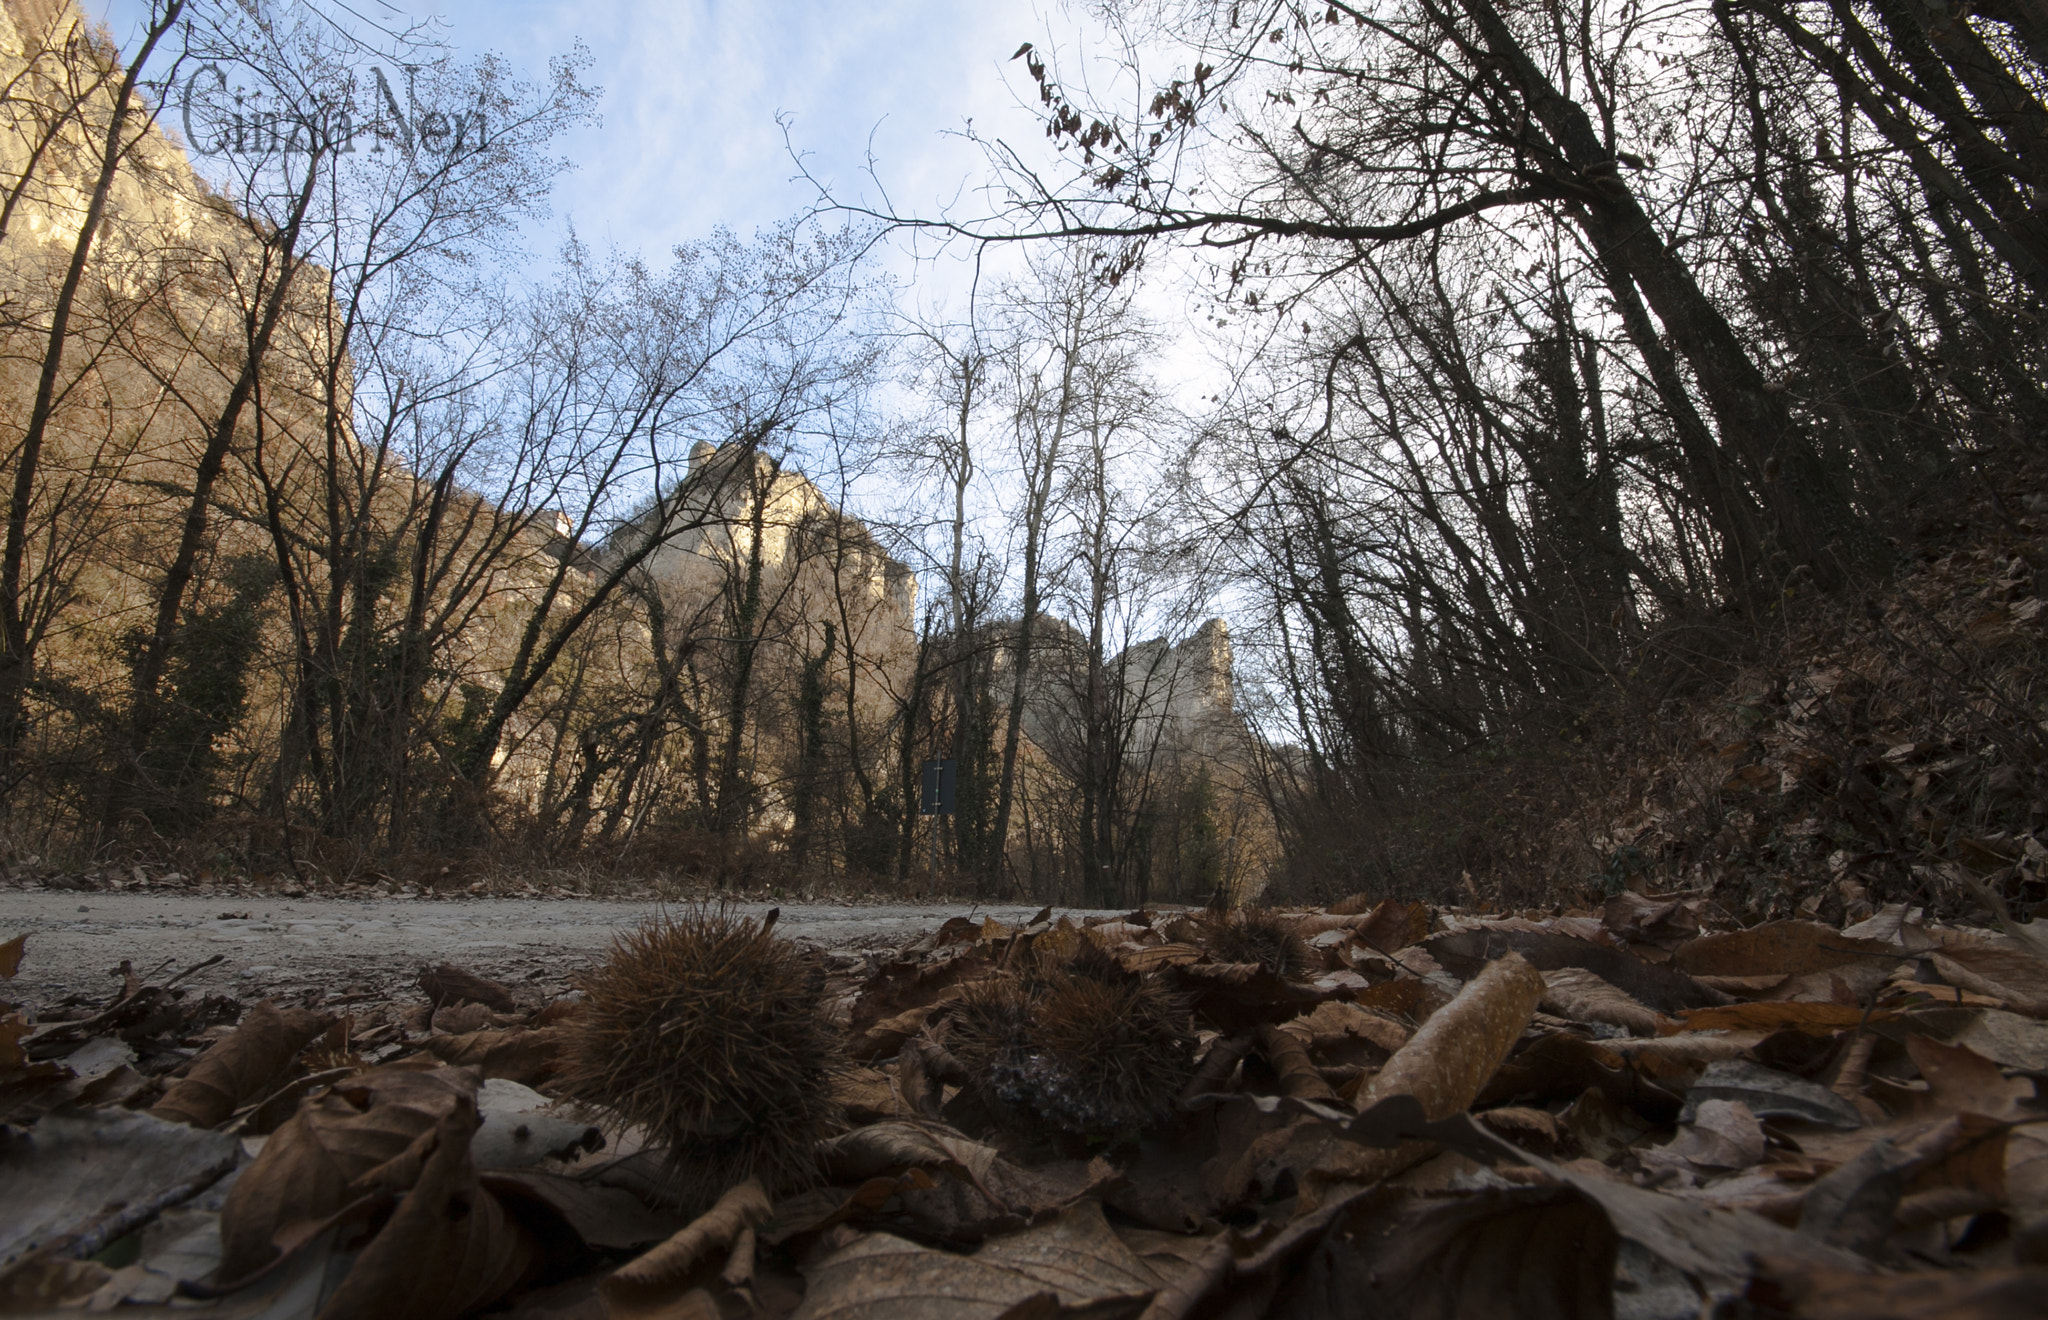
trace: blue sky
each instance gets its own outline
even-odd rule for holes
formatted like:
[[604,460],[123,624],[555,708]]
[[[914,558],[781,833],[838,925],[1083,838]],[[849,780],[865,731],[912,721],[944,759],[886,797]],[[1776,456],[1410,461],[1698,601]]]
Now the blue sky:
[[[572,221],[585,241],[655,256],[722,223],[744,233],[793,215],[814,196],[795,174],[776,116],[790,116],[790,138],[815,172],[841,190],[875,195],[863,172],[869,150],[898,208],[929,213],[953,200],[978,177],[981,157],[973,147],[948,133],[972,120],[978,130],[1035,148],[1043,132],[1012,84],[1031,86],[1008,56],[1026,39],[1045,47],[1053,31],[1072,35],[1086,20],[1053,4],[919,0],[859,3],[849,0],[600,0],[572,4],[554,0],[350,0],[357,12],[394,25],[398,14],[440,20],[444,42],[465,55],[492,50],[534,76],[581,39],[593,57],[585,80],[604,89],[601,125],[577,132],[560,145],[578,168],[558,185],[553,204],[557,227]],[[145,6],[133,0],[83,0],[127,48]]]

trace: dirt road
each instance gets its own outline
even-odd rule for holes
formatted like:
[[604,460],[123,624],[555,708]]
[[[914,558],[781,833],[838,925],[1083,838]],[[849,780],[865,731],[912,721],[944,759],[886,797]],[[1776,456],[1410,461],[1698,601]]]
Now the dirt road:
[[[650,901],[519,899],[306,899],[0,890],[0,942],[27,931],[26,955],[17,978],[0,988],[0,997],[51,1007],[71,994],[99,1003],[119,986],[112,973],[125,958],[144,975],[169,962],[168,976],[220,953],[224,960],[184,981],[200,993],[234,993],[238,998],[291,997],[317,986],[333,996],[356,992],[381,999],[405,991],[422,965],[449,961],[507,983],[553,993],[608,945],[614,933],[656,914],[661,905]],[[994,916],[1007,923],[1028,920],[1035,907],[935,903],[882,905],[782,904],[778,929],[788,936],[832,949],[877,949],[901,944],[955,915]],[[736,904],[742,914],[758,916],[775,904]]]

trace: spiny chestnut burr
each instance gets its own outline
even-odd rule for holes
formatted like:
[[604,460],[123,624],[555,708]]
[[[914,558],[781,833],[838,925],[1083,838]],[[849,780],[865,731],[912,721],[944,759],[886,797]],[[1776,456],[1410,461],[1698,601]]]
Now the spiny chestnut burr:
[[1037,968],[1029,978],[992,978],[968,988],[953,1010],[946,1042],[985,1101],[1024,1120],[1076,1135],[1117,1138],[1136,1134],[1166,1117],[1191,1074],[1194,1039],[1187,1002],[1157,982],[1122,969],[1113,957],[1086,944],[1072,961]]
[[1297,976],[1309,968],[1311,960],[1310,950],[1295,932],[1292,923],[1269,909],[1255,908],[1211,915],[1204,919],[1207,946],[1212,957],[1221,963],[1256,964],[1281,977]]
[[666,1146],[673,1193],[680,1207],[698,1208],[748,1176],[759,1176],[772,1194],[804,1185],[814,1175],[814,1146],[837,1114],[830,1083],[840,1063],[838,1036],[822,1011],[820,970],[802,950],[771,935],[765,925],[719,910],[696,908],[619,935],[608,957],[578,982],[589,998],[564,1049],[563,1091],[569,1098],[645,1130],[651,1142]]

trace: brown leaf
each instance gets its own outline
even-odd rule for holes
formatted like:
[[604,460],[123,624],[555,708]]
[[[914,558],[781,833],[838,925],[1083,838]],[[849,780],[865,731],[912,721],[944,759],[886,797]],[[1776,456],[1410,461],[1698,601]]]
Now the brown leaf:
[[1118,952],[1118,960],[1127,970],[1142,973],[1165,967],[1184,965],[1201,961],[1206,955],[1200,946],[1184,942],[1171,942],[1135,949],[1126,949]]
[[[988,974],[995,967],[984,944],[977,944],[937,964],[905,960],[885,964],[871,978],[851,1007],[850,1035],[863,1036],[876,1024],[915,1008],[932,1006],[947,989]],[[899,1043],[887,1047],[891,1054]]]
[[1613,1163],[1650,1129],[1648,1122],[1611,1098],[1604,1089],[1588,1088],[1559,1118],[1560,1125],[1584,1154],[1603,1163]]
[[832,1080],[834,1098],[847,1112],[849,1120],[856,1125],[879,1121],[914,1117],[888,1074],[870,1067],[852,1067],[837,1073]]
[[1388,1014],[1345,1001],[1331,1001],[1287,1025],[1287,1031],[1306,1033],[1311,1049],[1319,1053],[1349,1054],[1354,1046],[1363,1044],[1374,1059],[1382,1059],[1404,1045],[1413,1032]]
[[1975,932],[1942,932],[1942,945],[1929,955],[1937,972],[1952,985],[1998,999],[2014,1011],[2035,1017],[2048,1017],[2048,962],[2022,943],[2009,937],[1982,935]]
[[1864,1024],[1894,1021],[1899,1016],[1892,1012],[1869,1012],[1857,1006],[1828,1003],[1765,1001],[1698,1010],[1683,1014],[1680,1022],[1668,1025],[1664,1030],[1670,1032],[1744,1030],[1775,1031],[1790,1028],[1816,1035],[1827,1035]]
[[96,1262],[44,1257],[27,1261],[0,1275],[0,1314],[17,1315],[78,1308],[113,1277],[113,1272]]
[[1392,1095],[1411,1095],[1421,1102],[1425,1114],[1434,1119],[1465,1109],[1473,1102],[1527,1026],[1545,989],[1543,976],[1520,956],[1509,954],[1487,965],[1450,1003],[1429,1018],[1362,1091],[1355,1107],[1362,1110]]
[[1963,1026],[1948,1038],[1951,1044],[1963,1045],[2004,1067],[2035,1074],[2048,1074],[2048,1032],[2036,1021],[2025,1016],[1994,1009],[1970,1011]]
[[1905,1144],[1912,1161],[1911,1177],[1905,1189],[1908,1196],[1944,1191],[1960,1191],[1980,1197],[1993,1208],[2008,1201],[2008,1150],[2014,1130],[2009,1124],[1967,1112],[1948,1118]]
[[[810,1286],[793,1320],[848,1320],[852,1317],[887,1317],[891,1320],[916,1320],[1056,1314],[1060,1308],[1132,1306],[1152,1295],[1164,1280],[1159,1270],[1131,1250],[1109,1227],[1098,1204],[1086,1200],[1032,1229],[991,1239],[972,1256],[958,1256],[922,1247],[887,1234],[868,1235],[806,1270]],[[1038,1301],[1030,1312],[1018,1309]]]
[[33,1030],[28,1020],[23,1014],[15,1013],[0,1019],[0,1074],[25,1067],[28,1059],[19,1042]]
[[1510,1106],[1476,1112],[1474,1117],[1487,1128],[1522,1147],[1535,1149],[1540,1153],[1554,1153],[1568,1133],[1558,1118],[1541,1109],[1518,1106]]
[[1761,1161],[1767,1148],[1761,1122],[1738,1101],[1712,1099],[1700,1104],[1692,1121],[1682,1127],[1676,1139],[1644,1155],[1645,1163],[1682,1160],[1702,1169],[1734,1170],[1747,1168]]
[[1630,891],[1624,891],[1607,899],[1603,909],[1603,922],[1609,930],[1631,941],[1644,943],[1668,950],[1698,934],[1700,929],[1698,918],[1690,905],[1683,899],[1655,899]]
[[467,1034],[434,1036],[425,1043],[428,1050],[445,1063],[477,1069],[483,1078],[501,1078],[537,1087],[557,1074],[562,1066],[562,1046],[571,1028],[555,1026],[549,1027],[474,1031]]
[[920,1034],[928,1021],[943,1007],[947,999],[956,995],[960,987],[956,986],[942,993],[938,1001],[918,1006],[876,1023],[865,1032],[853,1038],[848,1047],[849,1057],[861,1061],[873,1061],[895,1055],[906,1041]]
[[1703,936],[1679,947],[1672,957],[1673,965],[1685,971],[1720,976],[1792,976],[1857,963],[1874,956],[1899,956],[1900,950],[1889,942],[1854,938],[1823,924],[1786,919],[1737,931]]
[[1120,1178],[1117,1168],[1098,1158],[1089,1161],[1063,1160],[1027,1169],[998,1158],[978,1183],[955,1177],[933,1180],[929,1186],[909,1188],[899,1193],[900,1223],[923,1238],[952,1242],[972,1242],[1015,1231],[1086,1196],[1093,1196]]
[[2041,1299],[2048,1294],[2048,1269],[2013,1269],[1873,1275],[1815,1269],[1809,1262],[1766,1257],[1760,1262],[1759,1277],[1748,1290],[1748,1299],[1769,1314],[1811,1320],[2032,1320],[2041,1314]]
[[1280,1094],[1292,1098],[1334,1103],[1337,1097],[1316,1067],[1301,1037],[1292,1032],[1261,1024],[1256,1034],[1261,1049],[1276,1075]]
[[1288,979],[1263,964],[1206,963],[1177,966],[1171,970],[1179,988],[1191,997],[1196,1018],[1226,1032],[1244,1031],[1262,1023],[1285,1021],[1325,1001],[1346,993],[1343,989],[1313,987]]
[[[1509,954],[1489,965],[1448,1004],[1430,1017],[1358,1094],[1356,1105],[1361,1111],[1393,1095],[1413,1097],[1432,1119],[1463,1111],[1473,1103],[1529,1023],[1544,988],[1542,975],[1517,955]],[[1273,1187],[1288,1170],[1305,1184],[1305,1201],[1320,1201],[1323,1187],[1333,1184],[1373,1182],[1390,1176],[1429,1155],[1427,1142],[1412,1141],[1390,1150],[1364,1148],[1349,1144],[1318,1119],[1303,1117],[1256,1138],[1219,1173],[1216,1186],[1225,1197],[1237,1197],[1256,1186]]]
[[1304,1241],[1288,1263],[1269,1266],[1285,1280],[1266,1315],[1287,1320],[1347,1320],[1351,1317],[1514,1317],[1518,1320],[1593,1320],[1613,1314],[1613,1277],[1618,1238],[1599,1207],[1568,1188],[1491,1188],[1476,1192],[1428,1194],[1388,1187],[1375,1190],[1351,1202],[1318,1237]]
[[1042,1295],[1057,1312],[1057,1294],[1041,1282],[1014,1270],[927,1248],[882,1232],[866,1236],[831,1254],[805,1271],[809,1286],[793,1320],[989,1320],[1012,1314],[1012,1308]]
[[1579,1095],[1590,1087],[1598,1087],[1620,1102],[1631,1103],[1638,1099],[1641,1086],[1625,1055],[1609,1047],[1620,1042],[1596,1042],[1571,1033],[1555,1033],[1539,1037],[1503,1064],[1477,1098],[1476,1104],[1490,1105],[1511,1100],[1545,1101]]
[[622,1189],[583,1182],[570,1177],[528,1169],[515,1171],[480,1171],[480,1183],[522,1221],[531,1222],[527,1207],[538,1205],[588,1247],[601,1250],[637,1249],[666,1238],[681,1226],[678,1217],[654,1211],[639,1198]]
[[1648,1007],[1666,1013],[1727,1003],[1728,998],[1673,967],[1646,962],[1629,952],[1577,937],[1545,931],[1483,928],[1458,931],[1433,937],[1423,946],[1456,976],[1473,976],[1486,961],[1508,951],[1520,955],[1542,972],[1574,967],[1589,971]]
[[1815,1182],[1804,1197],[1797,1222],[1801,1234],[1830,1245],[1868,1255],[1877,1253],[1893,1229],[1895,1214],[1914,1157],[1887,1138],[1880,1138]]
[[0,944],[0,979],[12,979],[17,973],[24,955],[27,933],[22,933]]
[[1079,1308],[1119,1298],[1140,1298],[1154,1293],[1166,1279],[1162,1272],[1132,1251],[1110,1228],[1100,1203],[1084,1199],[1043,1223],[1023,1232],[991,1238],[972,1258],[980,1264],[1006,1268],[1050,1290],[1064,1307]]
[[1416,1023],[1426,1019],[1450,1000],[1450,995],[1429,982],[1415,977],[1404,977],[1382,982],[1356,994],[1351,1001],[1362,1007],[1387,1012]]
[[928,1189],[936,1184],[930,1175],[917,1168],[898,1176],[882,1176],[866,1180],[856,1187],[832,1186],[816,1188],[782,1199],[775,1207],[773,1218],[760,1235],[765,1242],[778,1246],[795,1239],[810,1238],[838,1224],[861,1219],[884,1208],[892,1200],[909,1191]]
[[1854,1272],[1869,1268],[1859,1257],[1796,1233],[1748,1211],[1675,1197],[1615,1180],[1604,1171],[1546,1161],[1488,1133],[1465,1113],[1430,1123],[1411,1097],[1397,1097],[1358,1116],[1347,1128],[1347,1139],[1377,1146],[1426,1138],[1467,1154],[1490,1160],[1506,1158],[1529,1165],[1549,1180],[1570,1186],[1601,1206],[1617,1234],[1663,1265],[1657,1273],[1682,1275],[1690,1289],[1685,1313],[1717,1313],[1721,1302],[1740,1296],[1752,1277],[1755,1258],[1773,1255],[1803,1261],[1808,1268]]
[[1389,899],[1380,903],[1363,924],[1356,928],[1358,938],[1382,952],[1392,954],[1422,941],[1429,934],[1430,914],[1427,906],[1419,902],[1407,903]]
[[853,1182],[900,1173],[911,1168],[940,1169],[979,1184],[999,1157],[995,1148],[977,1143],[942,1125],[907,1122],[875,1123],[821,1143],[818,1152],[821,1170],[833,1180]]
[[1994,1119],[2019,1118],[2035,1095],[2034,1082],[2023,1078],[2007,1079],[1996,1064],[1964,1046],[1943,1044],[1918,1034],[1908,1036],[1905,1043],[1908,1053],[1929,1085],[1927,1109],[1934,1112],[1975,1114]]
[[612,1273],[599,1287],[612,1320],[662,1320],[710,1266],[722,1262],[740,1236],[767,1221],[772,1208],[759,1180],[750,1178],[723,1194],[710,1210],[665,1241]]
[[1789,974],[1779,973],[1751,976],[1724,976],[1700,973],[1693,978],[1701,984],[1737,997],[1752,997],[1780,986],[1790,979]]
[[469,1154],[469,1140],[479,1124],[474,1106],[465,1100],[441,1118],[428,1140],[428,1151],[416,1182],[347,1273],[338,1290],[319,1313],[318,1320],[439,1320],[481,1309],[508,1292],[526,1272],[535,1249],[496,1199],[482,1189]]
[[197,1060],[186,1077],[173,1084],[151,1112],[161,1118],[200,1127],[213,1127],[227,1120],[239,1106],[267,1094],[273,1082],[307,1043],[333,1025],[334,1016],[296,1008],[280,1011],[266,1002],[250,1009],[234,1032],[221,1040]]
[[232,1187],[221,1212],[222,1280],[236,1280],[269,1263],[276,1255],[275,1239],[293,1226],[322,1220],[350,1201],[379,1170],[389,1170],[456,1110],[473,1104],[478,1079],[467,1070],[423,1066],[424,1062],[389,1065],[359,1074],[345,1084],[303,1102],[297,1114],[268,1139],[258,1157]]
[[434,1009],[429,1019],[432,1032],[444,1034],[468,1034],[495,1026],[492,1010],[483,1004],[474,1002],[461,1002]]
[[1546,989],[1541,1005],[1553,1013],[1580,1021],[1606,1023],[1623,1027],[1637,1036],[1655,1036],[1666,1022],[1665,1018],[1591,972],[1581,968],[1563,968],[1544,973]]
[[462,1004],[478,1004],[499,1012],[513,1012],[517,1006],[511,992],[503,985],[476,975],[452,964],[444,962],[435,967],[421,970],[417,983],[435,1009]]

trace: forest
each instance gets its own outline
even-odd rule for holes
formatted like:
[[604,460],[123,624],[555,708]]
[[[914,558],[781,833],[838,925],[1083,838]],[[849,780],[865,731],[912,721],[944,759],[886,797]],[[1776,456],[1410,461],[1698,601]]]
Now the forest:
[[[2022,1320],[2048,1297],[2048,333],[2048,4],[2013,0],[1089,0],[1084,43],[1028,29],[985,54],[1030,128],[956,127],[974,182],[927,206],[878,151],[849,176],[782,124],[797,213],[752,232],[715,228],[654,254],[532,236],[585,183],[567,155],[603,108],[582,46],[533,73],[351,0],[132,0],[143,21],[119,41],[65,0],[0,0],[0,420],[8,503],[0,575],[0,1016],[0,1313],[334,1320],[1351,1320]],[[888,5],[776,8],[792,51],[800,14],[868,21]]]
[[[657,258],[573,244],[536,262],[519,228],[568,177],[555,144],[597,109],[573,50],[530,81],[496,58],[463,61],[421,33],[352,30],[313,0],[158,0],[132,49],[62,5],[10,0],[0,114],[0,384],[9,504],[0,574],[0,838],[14,867],[130,866],[290,878],[309,886],[489,884],[506,872],[813,893],[930,889],[1104,908],[1257,894],[1485,899],[1701,879],[1768,914],[1862,858],[1864,879],[1814,902],[1939,901],[1944,866],[2001,872],[2014,902],[2039,901],[2018,840],[2048,812],[2038,672],[2048,232],[2048,18],[2035,3],[1392,0],[1372,5],[1113,0],[1100,13],[1130,40],[1124,87],[1068,76],[1074,53],[1017,48],[1056,161],[986,138],[987,185],[949,212],[904,213],[820,185],[809,209],[760,234],[709,233]],[[959,297],[921,300],[884,258],[904,242],[989,254]],[[957,776],[951,815],[920,815],[923,765],[946,758]],[[1163,364],[1201,354],[1220,366],[1199,400],[1165,379]],[[1185,325],[1160,316],[1163,289],[1198,309]],[[413,71],[402,100],[380,70]]]

